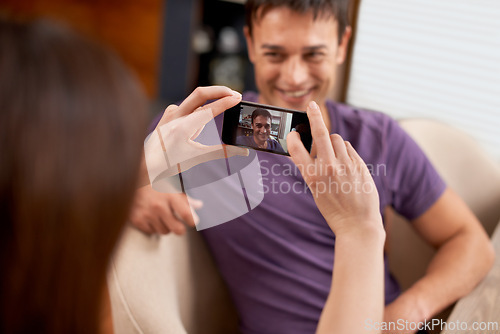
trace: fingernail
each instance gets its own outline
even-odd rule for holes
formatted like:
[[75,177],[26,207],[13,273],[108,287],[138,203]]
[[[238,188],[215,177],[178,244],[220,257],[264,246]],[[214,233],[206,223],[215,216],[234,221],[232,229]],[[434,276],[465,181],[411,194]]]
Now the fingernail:
[[310,108],[315,110],[319,110],[319,107],[315,101],[311,101],[309,104],[309,106]]
[[188,197],[188,201],[191,207],[195,208],[193,209],[198,209],[202,207],[203,207],[203,201],[196,199],[195,199]]
[[242,98],[242,97],[241,93],[238,92],[233,90],[232,93],[233,91],[233,96],[238,98]]

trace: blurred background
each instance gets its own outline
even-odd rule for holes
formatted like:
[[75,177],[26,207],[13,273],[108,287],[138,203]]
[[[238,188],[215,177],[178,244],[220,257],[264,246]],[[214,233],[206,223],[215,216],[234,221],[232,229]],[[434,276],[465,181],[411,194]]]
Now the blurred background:
[[[329,93],[332,99],[365,108],[384,112],[398,119],[418,117],[435,119],[459,128],[473,136],[496,161],[500,161],[500,8],[498,0],[408,0],[403,2],[395,0],[354,0],[351,13],[355,33],[348,60],[338,74],[338,85]],[[248,60],[242,31],[244,23],[244,0],[106,0],[0,0],[0,12],[24,16],[47,16],[67,24],[114,49],[138,76],[152,102],[152,114],[162,111],[168,104],[180,101],[198,85],[222,84],[239,91],[255,89],[252,68]]]
[[244,18],[244,1],[202,0],[103,0],[0,0],[0,12],[28,17],[37,16],[49,17],[64,23],[114,49],[135,72],[143,84],[149,97],[153,102],[153,112],[160,111],[166,105],[180,101],[197,86],[218,84],[228,86],[239,91],[254,89],[253,71],[246,54],[246,47],[243,34]]

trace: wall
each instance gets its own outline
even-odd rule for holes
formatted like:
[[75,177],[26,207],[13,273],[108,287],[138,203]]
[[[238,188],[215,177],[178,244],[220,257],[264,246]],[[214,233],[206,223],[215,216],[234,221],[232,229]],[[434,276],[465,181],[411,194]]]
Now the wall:
[[498,134],[500,126],[500,34],[500,2],[491,0],[444,0],[440,1],[428,0],[362,0],[360,8],[355,46],[351,66],[347,102],[360,107],[382,111],[396,118],[418,117],[435,119],[459,128],[473,136],[495,160],[500,161],[500,138]]
[[161,45],[161,38],[163,7],[166,1],[162,0],[144,0],[140,1],[126,0],[109,0],[104,2],[95,0],[2,0],[0,6],[0,12],[30,17],[35,16],[47,16],[66,23],[83,33],[90,36],[115,50],[128,65],[134,70],[146,89],[147,94],[151,97],[156,97],[158,89],[158,74]]

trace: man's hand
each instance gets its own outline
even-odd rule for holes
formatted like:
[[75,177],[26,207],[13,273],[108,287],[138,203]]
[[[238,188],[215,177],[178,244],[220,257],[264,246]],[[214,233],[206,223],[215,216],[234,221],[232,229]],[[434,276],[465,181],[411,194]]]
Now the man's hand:
[[195,209],[199,208],[204,204],[200,201],[189,198],[184,194],[170,194],[160,193],[152,189],[150,184],[137,189],[130,215],[130,220],[133,225],[142,231],[149,234],[157,233],[160,234],[167,234],[172,232],[178,235],[184,234],[186,229],[185,225],[193,227],[198,223],[199,219],[195,212],[191,208]]
[[[415,306],[415,302],[411,300],[404,295],[394,301],[390,304],[385,307],[384,312],[384,322],[388,324],[391,323],[396,323],[396,329],[392,329],[382,332],[385,334],[412,334],[417,332],[419,330],[411,330],[411,328],[418,328],[419,324],[425,317],[419,313],[419,308]],[[401,324],[406,328],[397,328],[398,324],[401,325]],[[430,321],[432,319],[426,319]],[[404,315],[404,318],[401,316]]]
[[[488,272],[494,262],[494,251],[488,237],[481,224],[460,197],[448,188],[434,204],[423,214],[412,221],[411,225],[426,242],[437,250],[427,269],[426,274],[385,308],[384,321],[395,321],[399,320],[417,323],[432,319],[433,316],[471,291]],[[386,331],[392,333],[410,333],[413,331]]]

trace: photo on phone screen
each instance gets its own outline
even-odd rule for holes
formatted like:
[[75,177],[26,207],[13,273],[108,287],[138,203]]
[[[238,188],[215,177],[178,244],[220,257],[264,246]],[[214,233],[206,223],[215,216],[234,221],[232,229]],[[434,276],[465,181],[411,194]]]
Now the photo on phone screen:
[[224,112],[224,117],[222,135],[222,141],[226,144],[246,147],[278,154],[289,155],[286,140],[288,133],[292,131],[298,132],[303,143],[306,149],[310,152],[312,139],[309,122],[306,112],[275,107],[251,102],[241,101],[239,104]]

